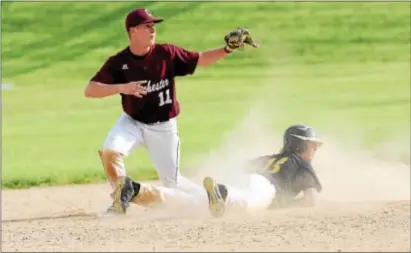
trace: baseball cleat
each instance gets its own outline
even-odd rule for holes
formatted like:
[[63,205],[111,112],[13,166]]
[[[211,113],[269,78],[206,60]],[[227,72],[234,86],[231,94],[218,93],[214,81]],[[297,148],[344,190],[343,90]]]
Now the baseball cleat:
[[215,181],[210,177],[205,177],[203,180],[203,185],[207,193],[207,194],[209,201],[209,209],[213,217],[218,218],[223,216],[225,212],[225,205],[226,207],[225,199],[221,194],[219,190],[220,187],[218,187]]
[[139,184],[132,181],[129,177],[124,177],[126,178],[118,178],[115,183],[115,190],[112,196],[113,196],[113,201],[112,208],[111,208],[115,213],[120,214],[125,214],[127,209],[128,208],[131,201],[135,196],[137,193],[138,189],[134,187],[134,183],[135,184],[139,186]]

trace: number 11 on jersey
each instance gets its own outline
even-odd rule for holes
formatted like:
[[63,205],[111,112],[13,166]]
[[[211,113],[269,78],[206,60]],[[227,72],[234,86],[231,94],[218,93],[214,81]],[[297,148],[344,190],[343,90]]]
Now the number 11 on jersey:
[[172,99],[170,97],[170,89],[167,89],[163,91],[160,91],[158,95],[159,97],[159,106],[164,106],[166,104],[170,104],[172,103]]

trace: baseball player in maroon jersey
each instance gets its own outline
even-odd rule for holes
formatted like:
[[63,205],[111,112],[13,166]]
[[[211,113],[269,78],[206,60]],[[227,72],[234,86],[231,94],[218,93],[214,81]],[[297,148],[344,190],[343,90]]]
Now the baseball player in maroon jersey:
[[[155,17],[146,9],[133,9],[126,17],[125,26],[129,39],[129,45],[119,52],[109,57],[93,77],[85,89],[85,97],[100,98],[120,94],[123,112],[115,125],[109,132],[102,147],[98,152],[101,159],[109,182],[114,190],[112,194],[113,204],[110,210],[120,213],[125,213],[127,207],[132,200],[120,196],[132,188],[128,183],[123,160],[132,150],[142,146],[146,147],[160,179],[165,187],[176,188],[187,192],[200,191],[204,192],[204,189],[181,176],[179,171],[180,155],[180,143],[176,119],[180,111],[176,93],[175,77],[195,74],[196,66],[209,66],[224,58],[237,49],[243,49],[246,44],[256,47],[259,45],[252,40],[249,30],[238,28],[224,36],[225,45],[219,48],[201,52],[191,51],[172,44],[159,44],[155,42],[156,36],[156,29],[155,24],[163,22],[161,18]],[[140,204],[142,199],[157,198],[156,193],[147,188],[140,190]]]

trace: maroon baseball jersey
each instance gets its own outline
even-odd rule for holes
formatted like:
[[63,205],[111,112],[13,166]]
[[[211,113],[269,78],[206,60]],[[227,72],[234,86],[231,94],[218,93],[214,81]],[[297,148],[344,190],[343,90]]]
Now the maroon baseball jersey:
[[130,95],[121,94],[121,98],[123,111],[129,115],[134,119],[147,124],[166,121],[171,118],[176,117],[180,111],[180,107],[176,97],[175,77],[189,75],[193,74],[196,68],[199,57],[199,53],[189,51],[175,45],[169,44],[155,44],[146,56],[137,56],[133,54],[128,47],[113,56],[109,57],[100,69],[91,79],[91,81],[114,85],[119,84],[123,84],[134,81],[148,80],[144,85],[147,89],[147,94],[141,98]]

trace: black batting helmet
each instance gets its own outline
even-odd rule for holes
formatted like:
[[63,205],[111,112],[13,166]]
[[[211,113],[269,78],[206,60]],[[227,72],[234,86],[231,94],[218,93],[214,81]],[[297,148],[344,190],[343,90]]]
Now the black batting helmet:
[[304,152],[306,148],[306,141],[312,141],[320,144],[324,143],[320,140],[319,140],[316,134],[312,128],[308,126],[304,125],[298,125],[293,125],[286,129],[283,136],[283,147],[284,151],[289,152],[295,152],[297,153]]

